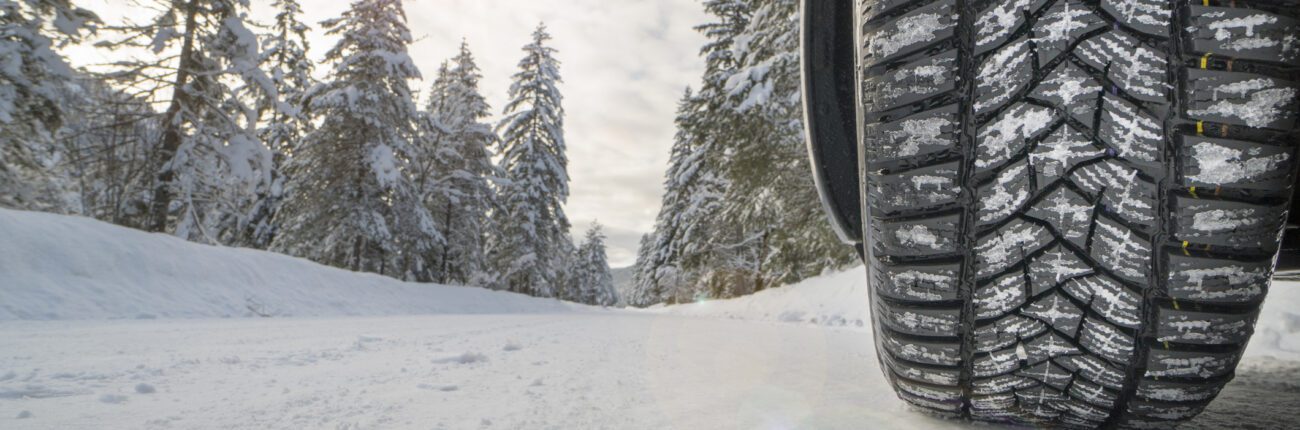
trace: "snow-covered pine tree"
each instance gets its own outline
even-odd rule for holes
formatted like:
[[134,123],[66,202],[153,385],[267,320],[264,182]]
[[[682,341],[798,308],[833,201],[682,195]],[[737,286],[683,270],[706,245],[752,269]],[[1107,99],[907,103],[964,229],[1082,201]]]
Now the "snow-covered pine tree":
[[259,65],[268,74],[276,92],[257,94],[257,135],[272,154],[271,179],[269,183],[260,183],[253,208],[247,216],[237,243],[244,246],[264,249],[270,245],[275,233],[274,219],[282,201],[285,180],[284,163],[292,153],[293,147],[312,127],[304,105],[305,94],[315,83],[313,76],[314,62],[309,58],[308,25],[301,21],[302,9],[296,0],[276,0],[272,5],[277,11],[269,32],[261,37],[262,50]]
[[699,92],[683,100],[677,121],[678,131],[665,184],[664,200],[650,249],[641,256],[642,265],[636,278],[638,295],[649,298],[657,291],[662,301],[675,302],[702,297],[726,297],[748,293],[778,283],[789,283],[853,261],[852,255],[841,247],[824,221],[804,153],[798,79],[797,3],[793,0],[709,0],[703,6],[717,21],[696,28],[710,39],[702,51],[707,66]]
[[77,7],[68,0],[0,0],[0,207],[66,212],[79,210],[72,181],[54,168],[61,155],[55,143],[55,136],[65,117],[61,96],[64,87],[73,83],[73,71],[56,49],[64,44],[80,40],[81,33],[98,22],[97,16],[88,10]]
[[543,24],[533,34],[533,41],[524,47],[525,55],[520,62],[509,91],[510,100],[504,108],[505,117],[498,127],[502,140],[502,163],[507,179],[500,190],[502,209],[496,213],[501,230],[491,256],[506,289],[541,297],[550,297],[557,294],[558,260],[563,258],[566,244],[571,247],[568,236],[570,224],[562,208],[569,193],[563,122],[562,97],[556,85],[561,81],[554,49],[545,44],[551,38]]
[[406,49],[412,41],[401,0],[358,0],[340,17],[323,22],[328,33],[340,39],[325,55],[334,68],[326,82],[316,86],[305,95],[309,107],[321,125],[306,135],[294,149],[286,192],[287,197],[277,217],[280,227],[271,249],[335,266],[407,277],[426,268],[423,257],[443,240],[412,182],[408,166],[412,151],[412,126],[418,115],[407,80],[420,77]]
[[658,283],[649,280],[652,276],[653,268],[650,262],[655,240],[655,232],[642,234],[639,243],[636,260],[633,266],[632,287],[626,298],[625,303],[630,306],[641,307],[649,306],[663,301],[662,291],[658,290]]
[[156,173],[148,226],[151,231],[170,231],[181,237],[217,243],[250,209],[256,189],[270,182],[271,155],[255,135],[255,111],[240,94],[276,91],[269,78],[258,67],[258,39],[244,24],[248,0],[154,0],[150,7],[159,14],[147,23],[106,27],[125,35],[117,40],[97,44],[107,48],[128,47],[154,54],[117,62],[120,71],[113,74],[119,84],[149,94],[155,103],[168,105],[158,122],[163,128],[156,152]]
[[607,259],[606,247],[604,242],[605,238],[600,223],[595,223],[586,233],[583,241],[576,251],[573,263],[570,269],[570,290],[564,299],[575,302],[603,306],[610,306],[617,302],[617,294],[614,289],[613,279]]
[[753,0],[754,12],[742,36],[737,38],[733,51],[739,67],[726,83],[727,105],[736,115],[731,139],[721,140],[721,150],[729,156],[726,166],[731,183],[721,215],[723,225],[744,227],[744,242],[735,244],[748,250],[747,255],[753,261],[748,265],[753,273],[748,288],[756,291],[775,284],[791,283],[853,262],[853,255],[842,246],[827,225],[805,155],[800,88],[799,18],[797,0]]
[[495,131],[485,120],[490,117],[490,107],[480,92],[478,86],[481,74],[467,43],[463,42],[458,55],[440,70],[430,97],[427,111],[442,129],[431,152],[432,172],[436,175],[435,186],[425,198],[436,225],[447,237],[428,258],[432,280],[438,283],[485,286],[489,280],[486,256],[486,243],[492,224],[488,222],[489,213],[497,207],[496,193],[492,185],[504,176],[493,162],[490,147],[498,141]]

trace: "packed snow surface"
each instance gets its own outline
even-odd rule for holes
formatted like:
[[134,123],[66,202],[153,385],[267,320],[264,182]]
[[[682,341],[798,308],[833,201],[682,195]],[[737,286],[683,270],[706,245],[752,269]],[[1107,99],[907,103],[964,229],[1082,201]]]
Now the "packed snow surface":
[[[318,266],[299,260],[255,251],[210,247],[68,217],[0,210],[0,322],[0,428],[217,429],[301,429],[730,428],[930,429],[966,426],[908,410],[886,385],[872,346],[865,277],[861,267],[741,298],[634,310],[598,309],[475,289],[410,284]],[[1284,427],[1300,419],[1300,316],[1300,283],[1275,283],[1237,377],[1190,429],[1232,426]],[[249,317],[243,298],[253,292],[281,317]],[[135,319],[143,311],[157,319]]]

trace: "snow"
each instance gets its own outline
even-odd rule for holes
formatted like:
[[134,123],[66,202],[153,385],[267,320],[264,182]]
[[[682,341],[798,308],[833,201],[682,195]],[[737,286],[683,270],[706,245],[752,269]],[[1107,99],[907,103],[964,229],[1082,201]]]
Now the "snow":
[[[256,428],[279,429],[316,428],[829,428],[938,429],[964,426],[911,411],[888,389],[872,344],[865,273],[860,267],[740,298],[634,310],[600,309],[477,289],[411,284],[319,266],[305,261],[251,250],[211,247],[72,217],[0,210],[0,310],[0,427],[8,429],[65,428]],[[1189,428],[1287,422],[1300,395],[1295,379],[1300,370],[1300,283],[1276,282],[1271,289],[1256,332],[1234,381]],[[285,311],[277,318],[243,317],[244,295],[255,292],[269,306]],[[947,358],[914,347],[910,354]],[[157,319],[133,319],[145,311]]]
[[479,289],[405,283],[379,275],[353,273],[278,254],[252,250],[206,246],[159,234],[149,234],[84,218],[0,209],[0,282],[0,321],[22,319],[120,319],[245,317],[254,313],[250,307],[277,316],[321,316],[468,313],[564,312],[579,307],[554,301],[538,302],[519,295]]

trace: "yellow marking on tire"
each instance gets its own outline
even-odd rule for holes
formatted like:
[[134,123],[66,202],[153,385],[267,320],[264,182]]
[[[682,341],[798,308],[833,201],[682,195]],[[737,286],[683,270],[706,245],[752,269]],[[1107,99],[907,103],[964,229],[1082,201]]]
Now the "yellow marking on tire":
[[1203,69],[1207,69],[1208,64],[1208,60],[1211,56],[1213,54],[1208,52],[1201,57],[1200,62],[1200,68]]
[[1189,188],[1189,192],[1193,198],[1199,199],[1199,197],[1196,192],[1196,187],[1194,186]]
[[1201,121],[1197,121],[1196,126],[1196,131],[1198,135],[1203,135],[1204,131],[1204,122],[1202,119]]

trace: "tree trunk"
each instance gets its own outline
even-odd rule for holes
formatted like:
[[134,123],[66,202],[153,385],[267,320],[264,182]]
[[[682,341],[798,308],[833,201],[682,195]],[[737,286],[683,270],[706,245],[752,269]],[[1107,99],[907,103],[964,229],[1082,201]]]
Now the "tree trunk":
[[198,62],[194,54],[194,40],[197,24],[198,0],[190,0],[186,5],[186,18],[184,38],[177,73],[173,87],[173,94],[171,102],[165,114],[163,124],[164,128],[161,147],[158,157],[160,171],[157,175],[151,209],[151,222],[148,230],[155,232],[162,232],[166,230],[170,205],[172,198],[171,182],[175,180],[175,167],[171,164],[181,144],[182,134],[180,117],[182,110],[189,105],[190,98],[186,89],[192,71],[198,67]]

